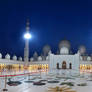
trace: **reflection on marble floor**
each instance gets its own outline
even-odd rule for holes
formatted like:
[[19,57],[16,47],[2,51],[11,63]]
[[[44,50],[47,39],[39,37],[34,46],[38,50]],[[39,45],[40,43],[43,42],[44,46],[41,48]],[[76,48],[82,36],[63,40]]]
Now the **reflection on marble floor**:
[[[79,75],[74,75],[68,74],[71,72],[67,73],[63,73],[66,71],[62,71],[62,72],[61,74],[61,70],[60,72],[47,73],[45,72],[41,73],[37,73],[29,76],[29,75],[18,76],[14,77],[9,77],[7,78],[7,82],[11,82],[10,83],[14,82],[18,81],[16,82],[20,82],[22,83],[18,85],[12,84],[14,85],[8,85],[7,83],[6,87],[8,90],[8,92],[48,92],[48,88],[51,87],[59,87],[66,86],[72,89],[76,92],[91,92],[92,90],[92,73],[82,73]],[[4,88],[5,84],[5,78],[3,77],[1,78],[0,79],[0,92],[4,92],[1,90]],[[38,84],[43,83],[45,83],[45,85],[34,85],[34,82]],[[60,85],[63,84],[65,85]]]

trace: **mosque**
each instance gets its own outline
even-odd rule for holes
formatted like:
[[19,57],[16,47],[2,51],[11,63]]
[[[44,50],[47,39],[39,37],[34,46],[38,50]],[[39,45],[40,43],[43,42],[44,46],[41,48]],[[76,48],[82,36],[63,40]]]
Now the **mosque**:
[[[38,55],[36,51],[33,55],[34,56],[29,59],[29,49],[28,38],[25,42],[24,55],[24,59],[21,57],[17,58],[17,56],[15,55],[11,58],[12,57],[8,54],[4,57],[6,58],[2,58],[2,54],[0,52],[0,72],[7,70],[14,70],[18,71],[22,70],[27,69],[31,71],[33,70],[37,70],[42,69],[40,70],[45,70],[49,69],[47,70],[60,69],[58,70],[63,69],[74,70],[78,71],[83,70],[92,70],[92,56],[90,55],[86,55],[86,50],[85,46],[80,46],[77,52],[78,53],[72,53],[71,49],[71,45],[69,41],[68,40],[64,40],[60,41],[58,48],[60,49],[55,53],[56,54],[52,53],[51,49],[49,45],[44,46],[43,49],[43,54],[39,56]],[[29,31],[29,23],[27,23],[27,25],[26,30],[28,34]]]
[[[86,56],[85,53],[85,47],[83,46],[80,47],[77,53],[73,54],[71,53],[70,48],[70,42],[66,40],[62,40],[59,44],[59,49],[60,49],[59,53],[56,54],[52,53],[50,49],[49,50],[49,46],[46,45],[45,48],[46,49],[48,50],[48,54],[43,56],[38,56],[36,52],[34,53],[33,57],[31,57],[28,63],[29,66],[28,66],[30,70],[45,69],[53,70],[54,69],[68,69],[79,70],[77,71],[82,70],[92,70],[92,56]],[[25,61],[23,61],[22,57],[19,57],[17,60],[17,56],[14,55],[11,60],[11,56],[8,54],[4,57],[6,58],[2,58],[2,54],[0,52],[0,70],[2,70],[6,68],[10,69],[14,69],[19,70],[21,68],[23,70],[25,65]]]

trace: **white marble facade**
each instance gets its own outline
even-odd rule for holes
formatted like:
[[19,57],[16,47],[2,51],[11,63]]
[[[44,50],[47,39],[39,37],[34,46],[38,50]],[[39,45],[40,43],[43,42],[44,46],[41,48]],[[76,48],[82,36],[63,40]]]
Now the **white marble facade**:
[[80,63],[79,58],[79,53],[72,55],[58,55],[50,54],[49,57],[49,64],[50,70],[57,69],[57,62],[59,64],[59,68],[62,69],[63,69],[63,64],[65,61],[66,65],[66,69],[70,69],[70,63],[71,65],[71,69],[78,71],[79,71],[79,67]]
[[[29,65],[39,64],[37,65],[41,64],[48,64],[50,71],[54,70],[55,69],[66,69],[64,70],[69,69],[69,70],[71,69],[77,71],[79,71],[80,67],[80,65],[92,65],[92,54],[91,56],[85,55],[86,48],[83,46],[80,47],[78,51],[78,53],[72,54],[74,53],[70,53],[71,49],[70,46],[71,48],[70,42],[66,40],[64,40],[59,43],[59,47],[58,52],[59,50],[58,54],[53,54],[49,47],[47,46],[45,46],[46,53],[47,51],[48,53],[48,54],[44,60],[42,55],[38,56],[37,52],[35,55],[33,55],[35,56],[30,58],[30,62],[28,62],[28,66]],[[2,58],[2,54],[0,52],[0,64],[4,64],[8,65],[11,64],[9,65],[14,64],[25,65],[25,62],[20,62],[24,60],[26,60],[21,57],[18,58],[18,57],[14,55],[12,58],[12,59],[11,61],[11,57],[8,53],[5,57],[6,58]]]

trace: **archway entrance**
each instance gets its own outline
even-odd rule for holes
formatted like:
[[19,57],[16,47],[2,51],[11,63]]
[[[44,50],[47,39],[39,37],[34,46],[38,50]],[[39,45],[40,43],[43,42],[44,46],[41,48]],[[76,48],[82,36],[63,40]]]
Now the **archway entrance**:
[[59,63],[57,63],[57,69],[59,69]]
[[72,63],[69,64],[69,69],[72,69]]
[[62,69],[66,69],[66,61],[63,61],[62,65]]

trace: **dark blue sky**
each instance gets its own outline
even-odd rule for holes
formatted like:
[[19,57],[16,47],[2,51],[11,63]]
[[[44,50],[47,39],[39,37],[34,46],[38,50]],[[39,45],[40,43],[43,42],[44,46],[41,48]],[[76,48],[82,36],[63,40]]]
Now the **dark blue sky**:
[[31,26],[30,24],[31,29],[30,32],[32,33],[33,37],[30,42],[30,54],[32,55],[35,50],[36,50],[40,53],[42,48],[45,44],[49,44],[54,52],[57,50],[59,41],[63,39],[66,39],[70,41],[71,43],[72,48],[74,48],[75,52],[79,45],[83,44],[84,45],[87,47],[88,52],[92,52],[92,1],[90,0],[47,0],[0,0],[0,52],[2,52],[4,54],[9,53],[13,55],[13,54],[17,54],[19,56],[23,56],[24,44],[24,40],[23,35],[25,31],[25,27],[26,19],[29,18],[30,18]]

